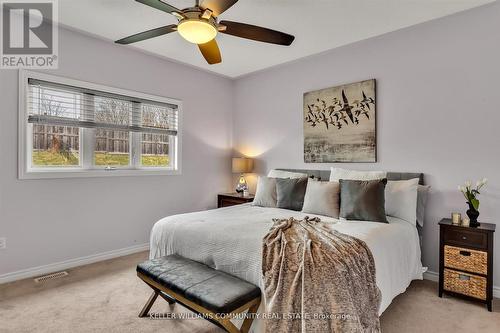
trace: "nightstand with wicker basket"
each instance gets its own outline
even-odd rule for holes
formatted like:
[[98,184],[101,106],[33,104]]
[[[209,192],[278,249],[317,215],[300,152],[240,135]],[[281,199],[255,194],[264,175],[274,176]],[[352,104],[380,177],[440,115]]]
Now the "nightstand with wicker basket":
[[439,297],[442,297],[443,292],[451,295],[478,301],[487,304],[488,310],[492,312],[493,286],[493,239],[495,228],[495,224],[483,223],[478,227],[466,227],[452,224],[451,219],[443,219],[440,223],[440,257],[439,280]]

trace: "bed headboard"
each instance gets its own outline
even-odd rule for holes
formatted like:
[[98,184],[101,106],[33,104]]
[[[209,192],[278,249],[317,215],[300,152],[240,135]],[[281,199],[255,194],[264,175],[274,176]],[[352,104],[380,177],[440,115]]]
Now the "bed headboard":
[[[419,184],[424,185],[424,173],[399,172],[387,172],[387,180],[406,180],[410,179],[419,178]],[[307,173],[309,177],[313,177],[322,180],[329,180],[330,174],[330,170],[318,170],[296,169],[277,169],[280,170],[294,172]]]

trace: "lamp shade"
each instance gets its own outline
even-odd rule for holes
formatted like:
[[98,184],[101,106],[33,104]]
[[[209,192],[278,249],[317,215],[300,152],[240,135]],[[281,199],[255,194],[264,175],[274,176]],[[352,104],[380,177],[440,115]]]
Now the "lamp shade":
[[232,158],[232,172],[235,173],[247,173],[252,172],[253,168],[253,159],[249,158]]

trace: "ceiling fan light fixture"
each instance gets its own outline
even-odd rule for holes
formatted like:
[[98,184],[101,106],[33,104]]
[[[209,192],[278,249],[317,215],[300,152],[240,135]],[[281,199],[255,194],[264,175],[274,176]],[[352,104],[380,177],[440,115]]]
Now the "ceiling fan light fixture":
[[217,29],[214,25],[207,21],[199,19],[185,19],[180,21],[178,25],[177,30],[182,37],[189,42],[196,44],[204,44],[212,40],[216,37],[217,33]]
[[194,6],[182,9],[179,9],[167,3],[168,0],[135,0],[138,2],[174,16],[178,19],[178,24],[172,24],[144,31],[115,41],[115,43],[122,44],[130,44],[169,34],[173,32],[177,32],[187,41],[191,43],[197,44],[198,48],[209,65],[221,63],[222,59],[221,53],[217,42],[215,38],[219,32],[229,35],[251,40],[279,45],[287,46],[291,45],[295,37],[285,33],[262,27],[244,23],[223,20],[219,22],[218,16],[223,13],[237,3],[238,0],[201,0],[203,1],[196,0]]

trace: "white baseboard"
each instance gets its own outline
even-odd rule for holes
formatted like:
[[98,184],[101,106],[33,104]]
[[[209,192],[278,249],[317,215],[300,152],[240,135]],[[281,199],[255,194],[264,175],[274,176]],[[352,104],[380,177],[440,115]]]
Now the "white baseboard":
[[427,271],[423,273],[423,278],[426,280],[434,281],[435,282],[439,282],[439,274],[435,272],[431,271]]
[[149,243],[146,243],[121,249],[113,250],[97,254],[68,260],[51,264],[30,268],[13,272],[0,275],[0,284],[33,277],[72,268],[119,257],[147,250],[149,249]]
[[[428,271],[423,274],[424,279],[436,282],[440,281],[439,280],[439,274],[435,272],[431,271]],[[496,286],[493,286],[493,297],[498,298],[500,298],[500,287]]]

